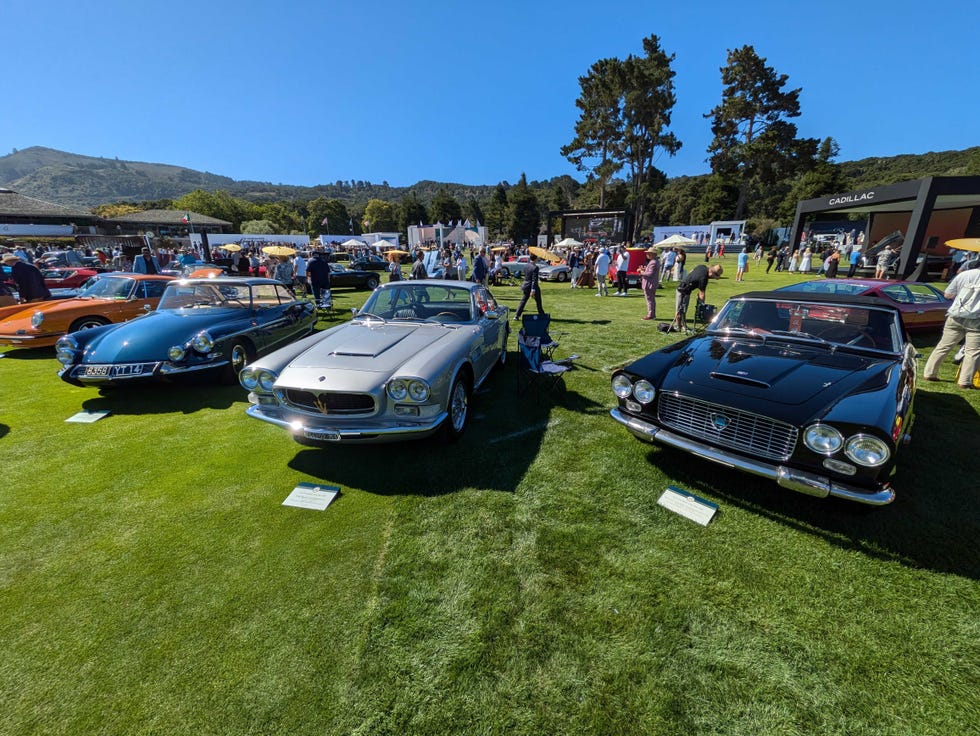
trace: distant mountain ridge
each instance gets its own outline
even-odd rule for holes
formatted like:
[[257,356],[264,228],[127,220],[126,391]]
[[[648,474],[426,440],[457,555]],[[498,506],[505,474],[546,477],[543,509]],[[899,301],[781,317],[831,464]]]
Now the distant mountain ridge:
[[[0,185],[26,195],[54,203],[87,208],[121,201],[138,202],[178,198],[197,189],[212,191],[221,189],[236,197],[255,202],[324,198],[339,199],[348,205],[361,204],[372,198],[395,202],[411,192],[421,201],[428,202],[441,187],[458,201],[488,200],[497,185],[474,185],[421,181],[409,187],[394,187],[366,182],[339,182],[311,187],[242,180],[167,164],[127,161],[111,158],[86,156],[35,146],[0,157]],[[980,175],[980,146],[963,150],[868,158],[840,163],[841,170],[857,189],[927,176]]]
[[37,146],[15,151],[0,158],[0,185],[14,190],[21,194],[60,204],[89,208],[97,205],[125,201],[136,202],[178,198],[197,189],[212,191],[221,189],[236,197],[257,202],[323,197],[339,199],[348,204],[362,203],[372,198],[394,201],[413,190],[421,200],[429,200],[441,186],[458,200],[488,198],[496,185],[480,186],[421,181],[410,187],[393,187],[365,182],[328,184],[311,187],[236,180],[228,177],[167,164],[128,161],[112,158],[86,156]]

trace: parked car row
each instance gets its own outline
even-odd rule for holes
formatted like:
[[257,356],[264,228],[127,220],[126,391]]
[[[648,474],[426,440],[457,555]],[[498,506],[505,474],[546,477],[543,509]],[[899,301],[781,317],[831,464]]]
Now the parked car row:
[[[37,303],[0,322],[0,345],[55,345],[61,378],[72,385],[105,387],[207,375],[239,383],[249,394],[248,416],[281,428],[302,445],[385,443],[440,434],[450,442],[461,437],[470,418],[469,399],[508,357],[509,313],[482,284],[450,280],[401,281],[378,286],[349,322],[315,333],[315,306],[273,279],[216,275],[188,279],[115,273],[96,276],[77,299]],[[773,480],[787,490],[820,497],[832,496],[871,505],[887,504],[895,497],[891,482],[902,447],[912,438],[917,354],[907,335],[909,328],[926,326],[915,307],[935,302],[936,291],[917,283],[807,282],[805,288],[748,293],[731,298],[705,330],[630,363],[612,375],[611,386],[616,404],[610,416],[641,441],[664,445],[731,468]],[[335,263],[337,276],[350,272]]]

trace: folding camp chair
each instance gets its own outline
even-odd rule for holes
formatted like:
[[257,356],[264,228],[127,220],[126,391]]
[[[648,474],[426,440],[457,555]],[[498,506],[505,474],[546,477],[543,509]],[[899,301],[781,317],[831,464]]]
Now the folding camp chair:
[[563,374],[572,368],[571,359],[564,361],[556,362],[545,357],[545,353],[541,337],[526,334],[525,329],[520,329],[518,336],[518,355],[517,388],[518,394],[536,384],[540,381],[548,384],[548,388],[553,390],[562,378]]
[[553,336],[549,332],[551,318],[549,314],[523,314],[522,319],[522,333],[528,337],[535,337],[540,339],[540,345],[545,360],[553,360],[555,350],[559,345],[559,341],[554,338],[563,336],[567,333],[557,333]]

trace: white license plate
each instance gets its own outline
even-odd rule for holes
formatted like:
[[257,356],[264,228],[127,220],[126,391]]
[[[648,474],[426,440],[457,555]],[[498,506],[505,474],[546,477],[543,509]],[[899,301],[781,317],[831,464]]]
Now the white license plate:
[[340,436],[339,432],[330,430],[316,429],[304,429],[304,434],[306,438],[314,440],[325,441],[336,441],[340,440]]
[[108,376],[109,372],[110,366],[106,365],[91,365],[86,367],[85,372],[85,376]]

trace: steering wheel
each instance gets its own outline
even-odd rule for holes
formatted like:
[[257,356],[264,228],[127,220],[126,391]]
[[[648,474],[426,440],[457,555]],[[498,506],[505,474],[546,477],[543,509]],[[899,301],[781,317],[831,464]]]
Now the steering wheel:
[[[820,337],[831,342],[837,342],[841,339],[845,339],[856,332],[857,334],[852,337],[843,344],[850,346],[876,347],[876,342],[874,336],[868,329],[854,326],[843,326],[841,327],[833,327],[823,332]],[[834,339],[833,334],[842,334],[840,339]]]
[[426,320],[439,321],[438,318],[443,317],[449,317],[453,319],[457,319],[457,315],[455,313],[448,311],[443,311],[431,316]]

